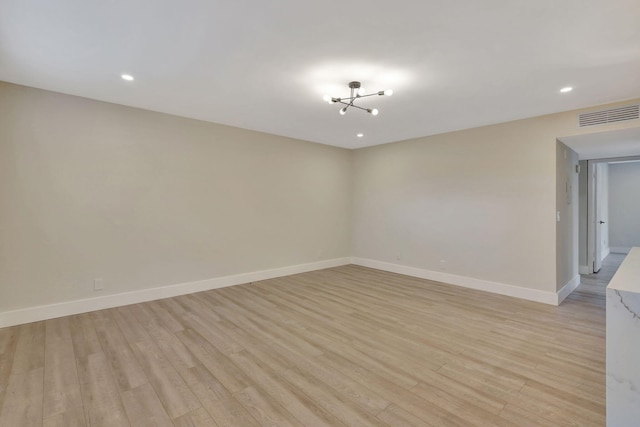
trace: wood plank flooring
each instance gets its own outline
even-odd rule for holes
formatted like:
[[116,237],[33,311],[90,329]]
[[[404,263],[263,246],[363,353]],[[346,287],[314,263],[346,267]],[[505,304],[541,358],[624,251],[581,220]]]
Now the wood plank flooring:
[[581,275],[581,284],[579,290],[586,293],[588,295],[599,295],[604,297],[606,287],[622,263],[626,255],[617,253],[612,253],[603,260],[601,268],[598,273],[586,275]]
[[605,424],[605,314],[604,285],[588,278],[559,308],[355,266],[346,266],[151,302],[0,329],[0,427],[33,426],[523,426],[601,426]]

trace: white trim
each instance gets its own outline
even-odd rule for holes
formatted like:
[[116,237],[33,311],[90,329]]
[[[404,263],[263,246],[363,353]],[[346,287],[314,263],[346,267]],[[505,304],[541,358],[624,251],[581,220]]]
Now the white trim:
[[610,247],[610,251],[611,253],[622,254],[627,254],[630,252],[631,248],[632,247]]
[[4,312],[0,312],[0,328],[81,313],[127,305],[176,296],[225,287],[295,274],[350,264],[351,259],[347,257],[271,269],[214,278],[198,281],[109,295],[98,297],[39,306]]
[[588,266],[583,265],[579,265],[579,274],[584,274],[586,275],[591,274],[593,273],[592,269]]
[[358,265],[381,270],[412,276],[458,286],[490,292],[553,305],[558,305],[559,297],[557,293],[544,291],[495,282],[424,269],[385,262],[362,258],[354,257],[352,263]]
[[610,253],[610,248],[608,247],[601,251],[601,261],[605,259]]
[[557,296],[558,300],[557,305],[559,305],[567,297],[579,286],[581,281],[579,274],[574,277],[557,292]]

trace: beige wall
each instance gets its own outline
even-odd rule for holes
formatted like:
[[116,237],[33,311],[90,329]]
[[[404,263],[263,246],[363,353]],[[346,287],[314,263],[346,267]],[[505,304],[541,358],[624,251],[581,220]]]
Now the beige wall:
[[[0,82],[0,311],[85,298],[348,256],[350,252],[351,220],[351,152],[347,150],[44,91]],[[104,278],[105,290],[98,294],[93,291],[93,278]]]
[[588,185],[588,165],[586,160],[579,162],[580,166],[579,183],[579,266],[583,267],[586,271],[590,271],[588,256]]
[[[554,293],[567,275],[557,273],[557,265],[574,258],[571,248],[559,250],[555,214],[558,209],[556,137],[591,132],[577,129],[574,111],[352,151],[8,84],[0,82],[0,311],[152,288],[351,255]],[[638,126],[637,121],[597,127],[602,131]],[[93,278],[104,278],[105,290],[98,294],[93,291]]]
[[[557,255],[556,211],[560,208],[556,198],[556,138],[594,132],[594,128],[577,130],[576,111],[561,113],[356,150],[354,158],[354,256],[364,258],[555,293],[568,273],[556,274],[557,260],[577,260],[577,247],[562,248],[568,252]],[[596,127],[598,132],[640,126],[637,121]]]
[[556,220],[556,290],[560,289],[578,275],[578,257],[579,253],[578,238],[578,219],[579,199],[578,195],[579,177],[576,168],[579,162],[577,153],[558,140],[556,146],[556,205],[560,220]]

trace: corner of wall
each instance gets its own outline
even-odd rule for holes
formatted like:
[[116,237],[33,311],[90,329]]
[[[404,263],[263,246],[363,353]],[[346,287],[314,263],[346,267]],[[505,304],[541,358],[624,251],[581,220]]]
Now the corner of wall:
[[568,282],[557,292],[557,300],[555,305],[559,305],[579,286],[581,282],[579,273]]
[[578,156],[576,152],[560,141],[556,139],[556,273],[556,290],[559,292],[578,275],[579,251],[579,231],[578,227],[579,203],[579,177],[576,167],[579,163]]

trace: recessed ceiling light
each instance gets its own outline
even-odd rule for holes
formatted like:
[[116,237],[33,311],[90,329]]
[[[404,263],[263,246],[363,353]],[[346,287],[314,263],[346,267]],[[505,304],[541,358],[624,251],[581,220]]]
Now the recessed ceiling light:
[[573,90],[573,87],[565,87],[561,89],[560,90],[561,93],[565,93],[569,92]]
[[123,74],[122,73],[121,78],[127,81],[133,81],[134,79],[134,77],[128,74]]
[[359,138],[361,138],[365,135],[362,133],[358,133],[357,136]]

